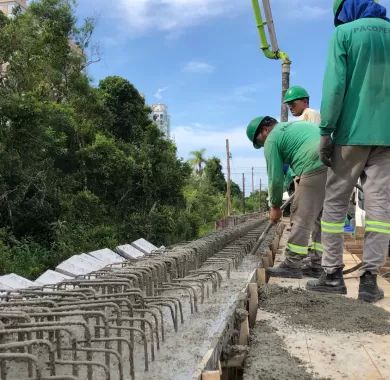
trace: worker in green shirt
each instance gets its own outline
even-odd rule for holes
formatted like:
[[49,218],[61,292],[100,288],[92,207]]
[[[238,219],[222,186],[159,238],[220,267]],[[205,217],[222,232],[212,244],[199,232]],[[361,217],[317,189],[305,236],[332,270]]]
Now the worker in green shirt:
[[[313,123],[302,121],[287,123],[279,123],[272,117],[267,116],[254,118],[247,127],[247,136],[257,150],[263,146],[267,165],[269,198],[271,207],[270,218],[272,222],[277,223],[282,215],[281,209],[284,186],[284,173],[283,168],[284,164],[289,164],[291,168],[300,178],[300,182],[295,194],[295,210],[293,216],[293,222],[285,253],[286,258],[278,267],[268,268],[268,274],[275,277],[302,278],[303,276],[318,277],[318,272],[322,273],[321,264],[321,255],[322,249],[319,230],[321,213],[325,194],[325,186],[327,169],[319,159],[318,147],[320,139],[319,128]],[[313,230],[313,236],[318,236],[319,240],[313,242],[313,247],[319,254],[308,266],[302,267],[302,261],[308,254],[308,243]]]
[[354,187],[360,177],[364,189],[366,218],[365,223],[365,237],[358,299],[369,302],[376,302],[384,297],[383,290],[377,286],[377,276],[379,269],[385,262],[390,236],[390,23],[386,16],[386,9],[372,0],[334,0],[335,23],[337,27],[332,37],[323,86],[320,132],[321,133],[320,156],[323,163],[330,167],[326,185],[326,193],[322,221],[322,240],[324,247],[322,263],[324,272],[319,280],[312,280],[307,283],[307,289],[320,292],[347,293],[343,277],[343,229],[348,207],[348,202]]
[[[291,113],[297,120],[306,121],[312,122],[318,126],[321,120],[319,112],[311,108],[310,107],[310,96],[307,90],[300,86],[291,86],[286,92],[284,96],[283,102],[288,105]],[[289,188],[291,187],[295,189],[298,185],[299,181],[299,177],[289,168],[285,176],[285,188]],[[294,199],[291,206],[292,213],[295,208],[295,204]]]

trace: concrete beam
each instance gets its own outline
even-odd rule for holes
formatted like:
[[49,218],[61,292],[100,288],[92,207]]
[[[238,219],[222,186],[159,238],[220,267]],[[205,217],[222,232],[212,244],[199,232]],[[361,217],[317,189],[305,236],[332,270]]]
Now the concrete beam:
[[39,277],[34,281],[34,284],[39,285],[37,286],[44,285],[57,284],[57,283],[70,279],[74,278],[72,277],[52,270],[48,270],[45,272]]
[[125,259],[121,256],[113,251],[107,248],[91,252],[88,253],[89,256],[91,256],[96,259],[101,261],[107,265],[125,261]]
[[0,289],[22,289],[30,287],[36,285],[31,281],[25,278],[14,273],[13,273],[2,276],[0,276]]
[[131,243],[132,246],[136,248],[142,252],[146,254],[150,254],[153,251],[158,250],[158,247],[157,247],[151,243],[146,240],[142,238]]
[[133,246],[129,244],[125,244],[127,245],[122,245],[115,248],[116,252],[124,258],[128,260],[138,259],[144,256],[146,254]]

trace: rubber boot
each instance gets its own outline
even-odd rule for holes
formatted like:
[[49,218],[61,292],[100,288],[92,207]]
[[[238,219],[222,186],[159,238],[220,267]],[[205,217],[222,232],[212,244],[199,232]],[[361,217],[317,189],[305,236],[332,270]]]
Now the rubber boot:
[[332,293],[343,294],[347,294],[347,289],[345,285],[343,277],[342,268],[338,268],[334,273],[328,274],[324,270],[318,280],[309,280],[306,285],[306,289],[309,290],[319,292]]
[[267,274],[272,277],[293,278],[297,278],[299,279],[303,277],[301,268],[297,268],[291,267],[285,262],[287,261],[283,261],[278,267],[274,267],[270,268],[267,269]]
[[373,303],[378,301],[384,298],[384,291],[378,287],[377,282],[377,275],[373,274],[370,272],[365,272],[360,278],[359,290],[358,299],[366,302]]
[[305,277],[310,277],[319,279],[324,271],[323,271],[322,267],[314,267],[310,264],[312,263],[305,263],[302,267],[302,275]]

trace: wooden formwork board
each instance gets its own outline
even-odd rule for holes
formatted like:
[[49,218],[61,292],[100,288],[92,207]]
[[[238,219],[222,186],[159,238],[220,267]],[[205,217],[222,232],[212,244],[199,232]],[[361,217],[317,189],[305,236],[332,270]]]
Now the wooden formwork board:
[[[266,269],[274,264],[274,258],[285,226],[281,223],[277,228],[275,236],[269,248],[264,251],[259,262],[259,267],[253,270],[244,284],[240,294],[237,297],[237,301],[243,297],[248,299],[246,307],[248,311],[248,318],[241,323],[240,330],[239,345],[247,345],[249,341],[250,328],[255,325],[258,306],[258,287],[264,285],[267,281]],[[199,372],[194,375],[193,379],[199,380],[203,371],[215,369],[221,355],[225,343],[222,343],[223,339],[229,338],[230,334],[225,328],[221,328],[219,335],[219,340],[218,344],[213,343],[214,347],[210,349],[203,359],[199,368]],[[237,308],[240,302],[237,302],[236,304]],[[240,360],[242,361],[242,355],[240,355]]]
[[[233,308],[231,308],[231,316],[227,318],[226,322],[220,326],[219,331],[215,333],[216,340],[211,341],[210,348],[206,355],[202,359],[198,368],[193,377],[193,380],[204,379],[203,374],[210,374],[210,376],[216,376],[216,367],[218,366],[223,347],[224,347],[231,336],[231,331],[229,331],[234,324],[235,315],[233,309],[248,307],[248,317],[243,320],[240,327],[239,345],[248,345],[249,339],[250,326],[253,326],[255,322],[258,308],[258,284],[264,284],[264,268],[255,268],[249,275],[247,279],[243,284],[242,290],[238,293],[237,293]],[[220,379],[217,377],[210,377],[210,379]],[[243,304],[243,300],[247,300],[247,302]]]

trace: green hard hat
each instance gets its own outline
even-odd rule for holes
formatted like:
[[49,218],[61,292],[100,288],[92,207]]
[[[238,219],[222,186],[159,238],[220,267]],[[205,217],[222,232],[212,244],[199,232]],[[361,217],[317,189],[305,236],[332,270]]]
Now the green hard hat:
[[255,149],[260,149],[262,146],[258,144],[255,140],[257,133],[256,133],[260,125],[264,119],[264,117],[263,116],[259,116],[254,119],[248,124],[246,132],[248,139],[252,142]]
[[309,98],[309,94],[308,93],[303,87],[297,86],[292,86],[294,87],[290,87],[286,92],[284,98],[284,103],[286,103],[299,99],[305,98]]

